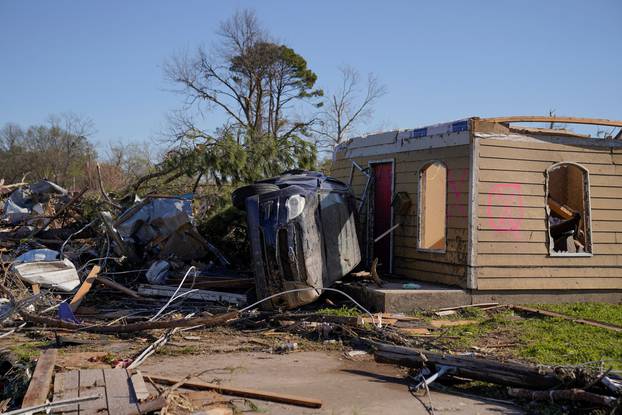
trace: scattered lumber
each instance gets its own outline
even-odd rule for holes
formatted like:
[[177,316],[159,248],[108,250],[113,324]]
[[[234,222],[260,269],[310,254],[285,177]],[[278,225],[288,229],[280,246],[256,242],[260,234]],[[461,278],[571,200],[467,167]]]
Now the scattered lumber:
[[427,367],[434,371],[438,371],[443,366],[452,368],[451,373],[456,376],[508,386],[521,388],[548,389],[558,387],[564,383],[552,368],[534,366],[512,362],[503,362],[482,357],[464,356],[458,356],[424,350],[373,342],[370,343],[376,348],[374,355],[376,362],[395,364],[408,367],[419,368]]
[[180,387],[189,389],[206,390],[212,390],[225,395],[237,396],[287,404],[311,408],[320,408],[323,402],[320,400],[293,395],[273,392],[268,392],[255,389],[226,386],[212,383],[208,383],[196,380],[186,380],[151,374],[143,373],[145,377],[155,382],[167,385],[176,385],[181,383]]
[[600,395],[580,389],[567,389],[544,391],[538,391],[516,388],[508,388],[508,394],[513,397],[517,398],[526,399],[533,401],[554,401],[563,400],[577,402],[584,402],[598,405],[606,407],[613,407],[617,405],[618,399],[614,397]]
[[85,326],[52,318],[45,317],[29,313],[22,310],[18,310],[19,314],[26,320],[35,323],[47,326],[49,328],[58,328],[95,333],[129,333],[148,330],[173,328],[178,327],[188,327],[199,326],[210,327],[227,324],[238,317],[238,312],[234,311],[212,316],[200,316],[188,319],[180,319],[164,321],[151,321],[129,324],[125,325],[121,324],[106,326]]
[[55,363],[58,355],[58,349],[48,349],[42,353],[38,360],[31,380],[22,402],[22,407],[31,407],[45,404],[51,386]]
[[74,412],[83,415],[136,415],[160,409],[165,405],[165,401],[156,399],[140,402],[138,394],[134,388],[136,384],[131,378],[130,372],[125,369],[109,369],[81,369],[56,374],[54,389],[54,403],[85,395],[95,395],[97,399],[62,410],[65,412]]
[[612,324],[593,320],[577,318],[560,313],[528,307],[523,306],[511,305],[510,308],[516,311],[537,314],[549,317],[558,318],[578,323],[606,329],[618,332],[622,332],[622,327]]
[[143,296],[172,297],[177,292],[176,296],[183,296],[184,298],[204,301],[225,302],[236,305],[246,304],[247,300],[247,296],[243,294],[238,294],[214,291],[195,289],[181,288],[177,291],[177,287],[160,285],[141,284],[138,288],[138,294]]
[[98,282],[99,282],[108,287],[116,290],[136,299],[140,299],[142,298],[137,292],[126,287],[112,280],[102,276],[98,275],[96,278]]
[[70,308],[74,313],[80,305],[85,296],[86,296],[92,287],[93,282],[97,279],[97,275],[98,275],[100,271],[100,267],[96,264],[91,270],[85,280],[80,287],[77,292],[72,299],[70,303]]
[[132,384],[133,392],[134,390],[135,395],[139,402],[145,401],[150,398],[150,394],[144,381],[144,377],[140,371],[136,371],[136,373],[132,374],[130,379]]

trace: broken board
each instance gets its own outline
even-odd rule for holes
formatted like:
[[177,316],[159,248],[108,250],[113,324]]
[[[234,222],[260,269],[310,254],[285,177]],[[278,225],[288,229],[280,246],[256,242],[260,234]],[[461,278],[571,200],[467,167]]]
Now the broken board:
[[52,413],[59,413],[77,415],[127,415],[140,413],[140,406],[132,386],[130,373],[124,369],[88,369],[84,370],[77,370],[61,373],[56,373],[54,384],[54,401],[92,395],[100,395],[97,400],[84,402],[56,409]]

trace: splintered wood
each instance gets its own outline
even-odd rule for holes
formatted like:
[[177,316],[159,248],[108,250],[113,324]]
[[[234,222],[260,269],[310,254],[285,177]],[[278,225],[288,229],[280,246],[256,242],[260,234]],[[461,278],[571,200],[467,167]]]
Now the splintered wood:
[[[80,403],[56,409],[54,413],[82,415],[128,415],[141,413],[141,406],[133,387],[130,373],[124,369],[89,369],[85,370],[76,370],[63,373],[56,373],[54,384],[54,401],[56,401],[90,395],[98,395],[99,399]],[[145,391],[141,390],[141,397],[145,399]]]

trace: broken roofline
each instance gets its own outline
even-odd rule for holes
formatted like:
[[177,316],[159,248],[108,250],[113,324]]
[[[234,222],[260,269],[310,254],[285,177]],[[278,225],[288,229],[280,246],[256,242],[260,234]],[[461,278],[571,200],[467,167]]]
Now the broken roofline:
[[531,131],[526,127],[510,127],[510,123],[554,123],[596,125],[616,127],[621,128],[615,139],[622,139],[622,121],[592,118],[567,117],[527,116],[512,116],[508,117],[480,118],[474,117],[413,129],[395,130],[370,134],[350,139],[335,147],[335,152],[345,152],[347,158],[425,149],[469,144],[469,132],[474,130],[474,122],[497,124],[502,128],[507,128],[507,135],[513,135],[520,136],[523,129],[523,135],[551,134],[556,133],[561,137],[570,137],[578,138],[583,145],[587,142],[614,147],[622,146],[622,142],[575,134],[568,134],[568,130],[540,129]]

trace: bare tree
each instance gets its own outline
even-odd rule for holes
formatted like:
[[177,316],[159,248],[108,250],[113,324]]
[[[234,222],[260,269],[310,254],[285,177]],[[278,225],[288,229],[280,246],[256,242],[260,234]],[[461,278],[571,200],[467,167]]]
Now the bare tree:
[[319,128],[314,130],[320,137],[319,141],[322,146],[332,148],[342,142],[373,115],[373,106],[378,99],[386,94],[386,87],[380,83],[377,77],[373,73],[368,74],[366,85],[363,87],[359,72],[350,66],[340,67],[341,77],[341,87],[334,93],[327,97],[321,113]]
[[[316,99],[324,93],[314,87],[317,77],[307,66],[305,59],[290,48],[274,41],[259,23],[254,11],[242,10],[220,25],[218,44],[209,51],[201,47],[194,53],[174,58],[165,65],[166,74],[185,98],[185,107],[171,116],[169,135],[179,147],[166,161],[167,165],[161,172],[178,172],[184,169],[185,174],[206,177],[219,183],[225,182],[248,181],[294,167],[309,167],[315,162],[315,147],[305,139],[309,136],[309,126],[315,122],[314,117],[302,118],[298,110],[306,105],[318,106],[322,103]],[[205,128],[201,123],[208,113],[224,114],[225,120],[223,124]],[[174,168],[183,161],[184,166]]]
[[[317,77],[308,67],[306,61],[287,46],[276,44],[258,22],[254,11],[245,10],[236,12],[229,20],[222,23],[218,32],[221,39],[219,46],[211,53],[200,47],[195,54],[173,58],[165,67],[168,78],[181,87],[178,91],[186,97],[187,109],[194,106],[199,112],[221,110],[229,118],[224,128],[233,128],[249,132],[255,138],[267,134],[274,137],[285,138],[303,131],[313,120],[293,120],[288,117],[288,111],[293,103],[322,95],[322,90],[312,89]],[[211,137],[186,116],[181,124],[192,137]],[[177,117],[185,115],[183,110]]]
[[72,114],[63,114],[59,116],[51,116],[46,125],[37,125],[24,129],[13,124],[7,124],[0,132],[0,176],[10,180],[15,180],[27,173],[32,180],[46,178],[66,186],[75,182],[80,182],[84,180],[83,170],[86,162],[96,157],[95,149],[88,139],[94,130],[92,121]]

